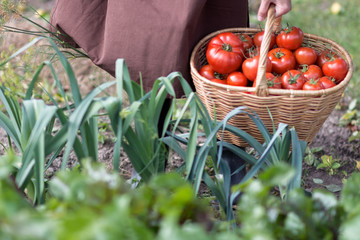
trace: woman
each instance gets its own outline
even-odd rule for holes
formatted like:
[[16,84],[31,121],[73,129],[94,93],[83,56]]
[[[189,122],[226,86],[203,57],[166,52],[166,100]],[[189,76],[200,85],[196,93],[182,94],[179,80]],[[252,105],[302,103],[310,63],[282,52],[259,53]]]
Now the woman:
[[[69,0],[57,0],[52,11],[50,22],[57,30],[68,35],[71,39],[63,39],[66,41],[82,48],[94,63],[114,76],[115,72],[115,59],[124,58],[128,66],[133,80],[139,80],[139,73],[141,73],[145,91],[149,91],[157,77],[165,76],[174,71],[179,71],[191,83],[189,60],[192,49],[201,38],[216,30],[232,27],[248,27],[249,23],[248,16],[248,0],[143,0],[93,0],[89,1]],[[291,10],[291,0],[263,0],[260,5],[258,15],[259,20],[264,20],[271,1],[276,5],[276,15],[279,16]],[[175,81],[174,86],[178,97],[182,97],[182,90],[180,84]]]
[[[115,62],[117,58],[123,58],[129,68],[131,77],[134,81],[139,81],[140,71],[145,92],[151,89],[156,78],[167,75],[172,72],[177,71],[181,72],[186,80],[191,84],[189,61],[192,49],[206,35],[217,30],[234,27],[249,27],[248,0],[93,0],[89,1],[71,0],[58,0],[53,8],[50,19],[52,27],[70,37],[63,37],[64,41],[83,49],[94,63],[114,76],[115,72]],[[265,19],[270,3],[274,3],[276,18],[291,10],[291,0],[261,0],[257,18],[261,21]],[[223,151],[223,157],[228,163],[232,172],[245,163],[230,151]],[[232,184],[238,183],[246,172],[242,171],[232,176]],[[175,82],[174,87],[177,97],[181,97],[183,93],[179,82]],[[170,105],[170,99],[164,104],[163,115],[165,115]],[[159,129],[163,128],[160,120]]]

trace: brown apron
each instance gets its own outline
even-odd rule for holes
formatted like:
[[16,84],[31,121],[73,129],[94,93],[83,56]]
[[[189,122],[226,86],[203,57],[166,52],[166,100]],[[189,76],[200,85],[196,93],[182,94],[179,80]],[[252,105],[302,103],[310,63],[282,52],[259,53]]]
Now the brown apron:
[[[72,38],[65,40],[83,49],[89,56],[94,63],[114,76],[116,58],[123,58],[128,66],[132,79],[139,81],[139,71],[141,74],[145,91],[150,91],[154,81],[161,76],[167,76],[170,72],[179,71],[191,84],[189,61],[192,50],[200,39],[214,31],[230,27],[248,27],[248,0],[86,0],[57,0],[51,14],[50,23],[59,30]],[[179,83],[175,81],[174,86],[178,97],[182,96],[182,89]]]

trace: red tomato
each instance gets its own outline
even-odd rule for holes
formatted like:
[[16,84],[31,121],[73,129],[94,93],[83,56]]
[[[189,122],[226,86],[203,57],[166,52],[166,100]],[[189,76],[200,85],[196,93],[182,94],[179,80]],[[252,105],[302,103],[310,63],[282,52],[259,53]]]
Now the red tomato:
[[210,80],[213,82],[214,82],[222,84],[227,84],[226,80],[218,79],[219,78],[215,78]]
[[317,58],[316,65],[317,65],[322,68],[323,64],[331,60],[332,59],[338,58],[339,56],[333,52],[329,50],[325,50],[321,52],[320,53]]
[[225,76],[227,75],[220,74],[214,71],[210,65],[208,64],[200,68],[199,73],[202,76],[210,80],[214,79],[218,79],[222,80],[227,77]]
[[249,35],[245,34],[241,34],[239,37],[243,44],[244,49],[246,50],[253,47],[254,43],[253,45],[253,40]]
[[276,42],[277,46],[281,48],[285,48],[290,50],[294,50],[300,47],[303,41],[304,37],[303,31],[300,28],[296,27],[286,27],[285,29],[280,32],[276,38]]
[[346,62],[345,61],[345,60],[340,57],[333,60],[329,61],[325,63],[324,64],[322,68],[324,75],[334,78],[336,82],[337,83],[341,82],[346,76],[348,71],[348,67]]
[[319,90],[324,89],[324,88],[320,81],[318,80],[320,79],[316,80],[312,79],[304,83],[302,89],[305,90]]
[[[264,31],[263,31],[256,33],[253,39],[254,45],[256,46],[260,49],[264,34]],[[273,48],[276,42],[276,37],[274,33],[272,33],[271,36],[270,44],[269,46],[269,50]]]
[[315,79],[315,80],[323,76],[323,74],[322,70],[319,66],[315,65],[302,65],[301,68],[302,68],[301,70],[303,74],[304,77],[308,80]]
[[[267,84],[268,88],[281,89],[281,77],[279,76],[277,76],[269,72],[266,72],[265,78],[266,76]],[[253,83],[253,87],[256,87],[256,78]]]
[[319,80],[323,86],[324,89],[326,89],[336,86],[335,80],[330,78],[326,76],[322,77]]
[[286,89],[301,90],[303,86],[306,81],[305,77],[304,77],[300,71],[296,70],[289,70],[283,74],[281,78],[282,84],[282,88]]
[[295,68],[296,62],[295,58],[292,52],[291,51],[284,48],[276,48],[269,51],[268,56],[272,64],[272,71],[278,74],[282,74],[288,70],[293,69]]
[[[256,79],[259,61],[259,57],[260,57],[259,55],[251,58],[247,58],[242,64],[242,71],[245,76],[248,80],[253,81]],[[266,72],[271,72],[272,68],[272,65],[270,60],[268,57],[266,65]]]
[[296,49],[294,53],[294,55],[298,64],[301,65],[305,64],[310,65],[314,64],[316,62],[317,58],[317,54],[314,48],[308,47],[301,47],[297,49]]
[[226,80],[226,82],[228,85],[237,86],[247,86],[248,81],[244,74],[240,72],[233,72],[229,74]]
[[215,77],[215,73],[211,66],[207,64],[200,68],[199,73],[202,76],[210,80],[214,79]]
[[243,59],[243,54],[244,50],[243,45],[239,38],[234,34],[230,32],[221,33],[211,39],[209,43],[207,48],[206,55],[208,62],[215,71],[221,74],[224,74],[232,72],[236,70],[241,66]]

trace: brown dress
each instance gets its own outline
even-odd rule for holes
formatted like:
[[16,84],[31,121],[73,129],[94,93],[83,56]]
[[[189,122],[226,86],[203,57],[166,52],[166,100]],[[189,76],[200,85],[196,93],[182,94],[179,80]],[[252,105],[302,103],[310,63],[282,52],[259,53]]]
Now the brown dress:
[[[174,71],[179,71],[191,84],[189,61],[192,50],[200,39],[214,31],[230,27],[248,27],[248,0],[86,0],[57,0],[51,14],[51,24],[59,30],[72,38],[66,40],[76,46],[81,47],[89,56],[94,63],[114,76],[116,58],[123,58],[128,66],[132,79],[137,80],[141,71],[145,91],[149,91],[157,77],[165,76]],[[182,94],[181,87],[177,82],[173,84],[179,98]]]

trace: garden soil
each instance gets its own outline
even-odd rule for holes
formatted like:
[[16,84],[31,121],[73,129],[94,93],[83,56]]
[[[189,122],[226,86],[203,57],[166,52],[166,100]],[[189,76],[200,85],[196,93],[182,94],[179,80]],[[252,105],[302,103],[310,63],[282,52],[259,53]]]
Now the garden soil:
[[[338,194],[343,183],[352,173],[360,171],[360,141],[355,141],[349,142],[348,140],[352,132],[349,127],[343,127],[339,126],[339,120],[345,112],[346,106],[349,100],[344,98],[339,105],[339,109],[335,109],[325,122],[315,137],[312,143],[309,144],[310,148],[321,147],[321,152],[314,153],[319,162],[321,156],[326,155],[331,156],[340,163],[340,167],[332,175],[325,169],[317,169],[314,165],[310,165],[304,162],[303,167],[303,188],[311,193],[315,189],[320,188],[327,189]],[[83,93],[87,93],[102,81],[112,80],[110,76],[92,64],[90,60],[86,59],[74,59],[72,64]],[[107,131],[101,132],[102,140],[99,144],[99,161],[106,163],[109,170],[112,169],[112,157],[114,144],[113,139],[113,135]],[[29,38],[20,34],[13,36],[8,36],[7,41],[3,41],[0,50],[6,48],[6,44],[15,43],[17,48],[28,43]],[[132,167],[125,154],[123,152],[121,161],[120,170],[121,174],[126,178],[131,177]],[[54,1],[38,0],[29,0],[30,4],[36,8],[42,8],[46,10],[50,10]],[[47,176],[50,177],[59,170],[61,163],[61,156],[59,156],[47,171]],[[170,169],[173,169],[180,165],[182,160],[175,154],[171,154],[171,158],[169,162]],[[0,132],[0,141],[4,147],[8,146],[8,139],[5,132],[1,127]],[[78,163],[75,156],[71,155],[68,166],[71,167]],[[0,153],[3,154],[5,150],[1,147]]]

